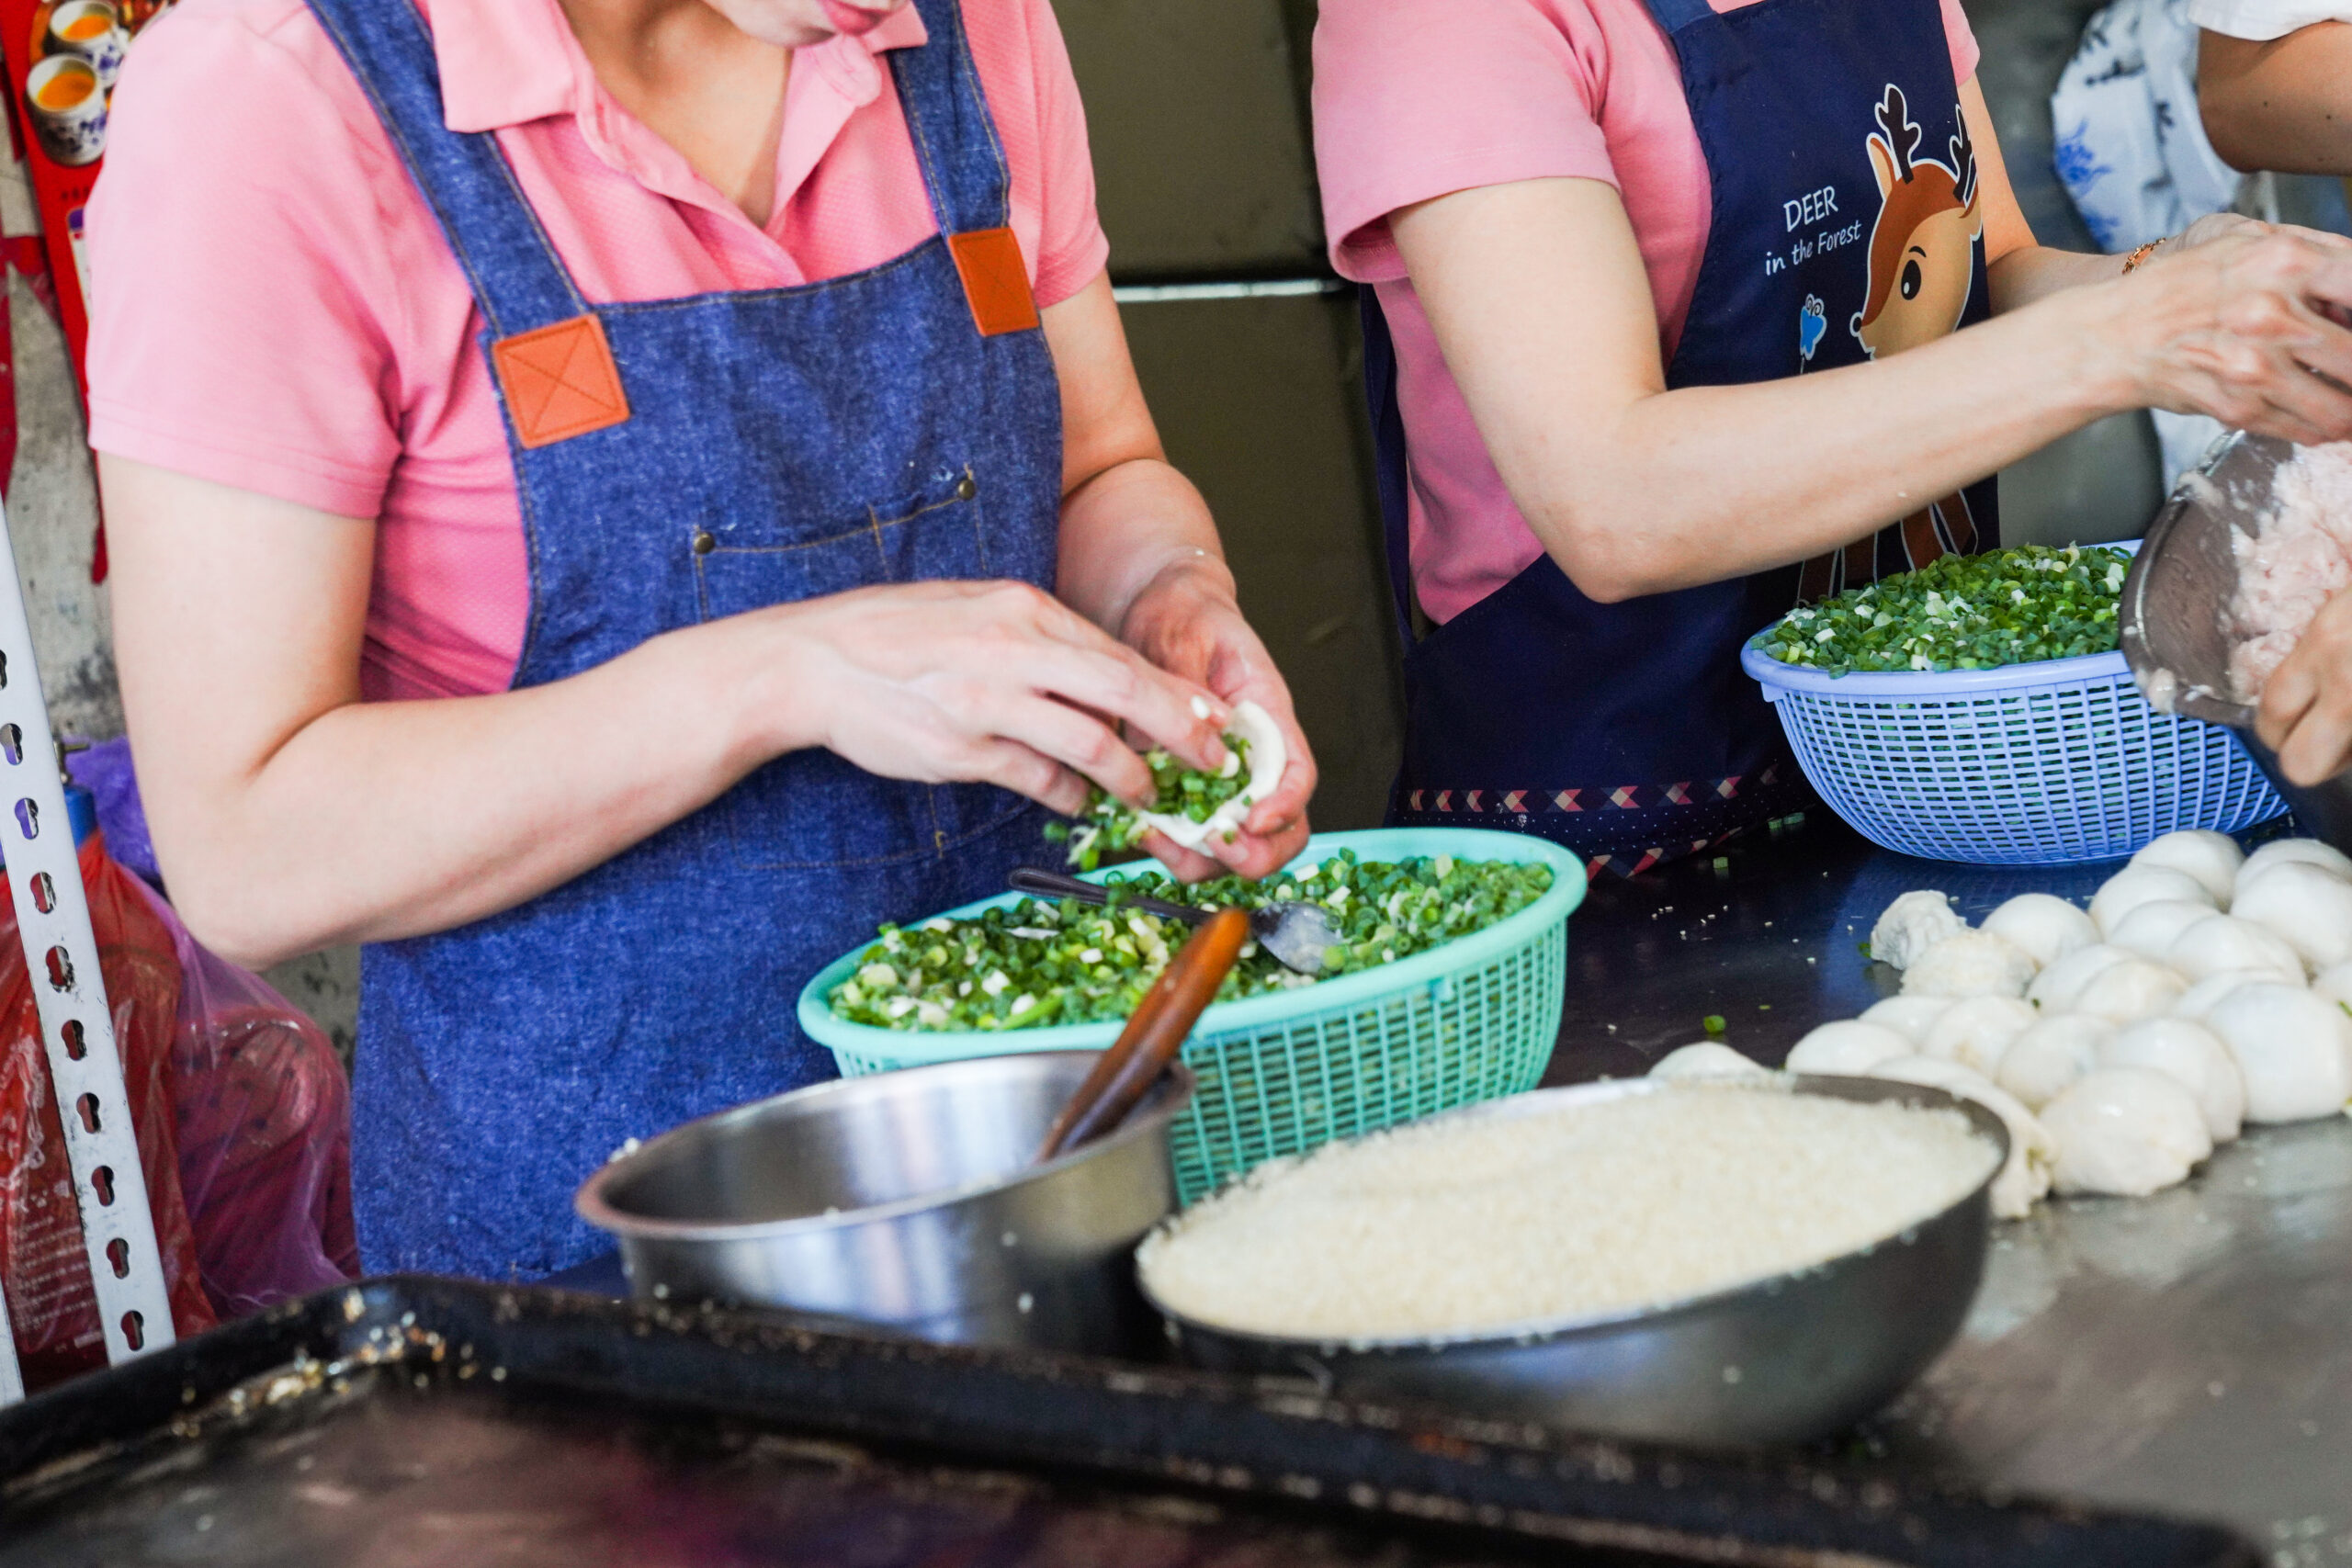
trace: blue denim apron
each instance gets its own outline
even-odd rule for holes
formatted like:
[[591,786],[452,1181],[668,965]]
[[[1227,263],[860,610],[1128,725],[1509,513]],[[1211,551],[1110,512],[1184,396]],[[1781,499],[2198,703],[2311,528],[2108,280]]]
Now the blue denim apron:
[[[1811,799],[1770,709],[1737,663],[1743,642],[1797,602],[1997,541],[1995,488],[1988,479],[1848,549],[1804,565],[1607,605],[1584,596],[1548,555],[1417,643],[1406,626],[1407,739],[1388,819],[1396,824],[1502,827],[1544,836],[1575,848],[1600,868],[1633,873],[1802,807]],[[1987,314],[1982,244],[1942,201],[1964,207],[1974,188],[1973,156],[1962,136],[1953,70],[1937,0],[1766,0],[1719,16],[1702,0],[1647,0],[1673,45],[1713,186],[1712,227],[1686,324],[1667,378],[1669,387],[1752,383],[1895,351],[1924,335],[1921,312],[1939,309],[1936,333]],[[1407,446],[1396,397],[1395,350],[1372,289],[1361,290],[1389,569],[1401,619],[1408,604]]]
[[[533,446],[512,386],[501,387],[527,539],[532,604],[515,687],[556,682],[602,664],[667,631],[767,606],[881,583],[944,579],[1016,579],[1052,587],[1062,464],[1057,383],[1040,328],[982,333],[949,243],[938,236],[877,268],[805,287],[590,307],[548,243],[492,136],[447,130],[431,39],[408,0],[312,0],[373,102],[465,269],[492,344],[594,315],[628,405],[627,421]],[[355,1099],[354,1185],[361,1246],[368,1267],[524,1279],[573,1266],[609,1246],[571,1213],[575,1187],[626,1140],[831,1074],[831,1059],[795,1029],[796,995],[815,970],[891,919],[915,919],[1001,887],[1008,869],[1037,852],[1041,814],[996,788],[885,781],[820,750],[771,761],[712,804],[559,889],[458,931],[367,948]],[[957,0],[918,0],[930,42],[887,56],[943,235],[983,236],[1008,222],[1005,163],[965,39]],[[618,725],[594,744],[637,745]]]

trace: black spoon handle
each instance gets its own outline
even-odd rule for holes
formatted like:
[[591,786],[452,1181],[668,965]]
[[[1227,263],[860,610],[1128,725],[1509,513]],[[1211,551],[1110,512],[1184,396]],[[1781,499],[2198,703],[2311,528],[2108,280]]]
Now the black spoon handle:
[[[1094,907],[1108,904],[1110,896],[1104,886],[1055,872],[1035,867],[1021,867],[1012,871],[1007,881],[1013,890],[1048,898],[1069,897]],[[1203,925],[1215,911],[1184,906],[1149,897],[1122,897],[1121,904],[1194,926]]]

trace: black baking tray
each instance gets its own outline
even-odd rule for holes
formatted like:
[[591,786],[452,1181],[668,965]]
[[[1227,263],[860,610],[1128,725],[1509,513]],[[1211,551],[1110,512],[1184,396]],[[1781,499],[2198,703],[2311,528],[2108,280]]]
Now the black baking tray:
[[1309,1388],[1113,1362],[818,1333],[756,1315],[607,1300],[571,1292],[396,1276],[309,1298],[48,1393],[0,1416],[0,1564],[281,1568],[372,1563],[460,1568],[594,1567],[1113,1568],[1500,1568],[1507,1564],[1763,1564],[1777,1568],[2013,1564],[2024,1568],[2254,1568],[2259,1553],[2222,1527],[1984,1496],[1929,1481],[1864,1475],[1815,1455],[1697,1456],[1480,1421],[1328,1401]]

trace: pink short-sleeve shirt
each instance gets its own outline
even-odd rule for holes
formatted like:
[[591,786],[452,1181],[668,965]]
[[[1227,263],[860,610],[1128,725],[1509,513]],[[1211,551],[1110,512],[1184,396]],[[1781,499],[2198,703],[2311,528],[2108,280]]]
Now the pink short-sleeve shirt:
[[[1642,0],[1322,0],[1314,46],[1314,115],[1317,165],[1332,263],[1343,276],[1374,286],[1396,347],[1399,404],[1408,445],[1410,553],[1416,594],[1430,617],[1443,623],[1510,581],[1544,552],[1500,479],[1440,352],[1387,227],[1388,213],[1454,191],[1542,177],[1591,177],[1617,187],[1638,242],[1656,303],[1662,355],[1669,362],[1690,302],[1710,229],[1710,179],[1670,42]],[[1957,0],[1942,0],[1942,17],[1958,82],[1974,75],[1978,51]],[[1755,0],[1710,0],[1723,12]]]
[[[141,34],[114,98],[107,159],[91,207],[91,444],[102,451],[378,525],[361,681],[369,698],[459,695],[509,685],[528,616],[529,584],[521,515],[503,420],[477,337],[482,325],[461,272],[362,91],[303,0],[186,0]],[[937,232],[884,54],[926,39],[911,6],[865,34],[797,51],[786,91],[772,221],[759,229],[600,86],[556,0],[426,0],[451,129],[494,131],[558,251],[590,301],[604,303],[800,285],[876,266]],[[1011,170],[1011,217],[1041,307],[1069,298],[1101,273],[1106,259],[1078,90],[1047,0],[991,0],[965,6],[968,38]]]

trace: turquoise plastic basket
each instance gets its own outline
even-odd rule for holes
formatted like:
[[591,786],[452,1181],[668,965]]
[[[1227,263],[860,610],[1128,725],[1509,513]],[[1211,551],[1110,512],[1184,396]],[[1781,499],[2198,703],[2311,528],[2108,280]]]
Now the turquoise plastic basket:
[[2289,810],[2231,729],[2155,711],[2141,694],[2120,652],[1975,671],[1830,675],[1781,663],[1760,649],[1760,634],[1743,649],[1743,665],[1775,707],[1800,766],[1832,810],[1873,842],[1908,855],[1983,864],[2061,864],[2125,857],[2163,833],[2188,828],[2235,832]]
[[[1555,1046],[1564,998],[1566,919],[1587,891],[1582,863],[1566,850],[1530,836],[1480,829],[1418,829],[1317,834],[1294,865],[1317,864],[1344,849],[1369,862],[1435,855],[1550,864],[1555,885],[1538,902],[1490,928],[1396,963],[1282,993],[1215,1005],[1203,1015],[1182,1055],[1199,1079],[1198,1094],[1173,1130],[1172,1151],[1181,1200],[1188,1202],[1265,1159],[1535,1087]],[[863,946],[818,973],[800,995],[797,1018],[804,1032],[832,1051],[844,1077],[1014,1052],[1107,1048],[1121,1028],[1115,1021],[1008,1032],[905,1032],[845,1021],[833,1014],[826,998],[860,963]],[[1011,893],[948,912],[959,917],[1015,901]]]

